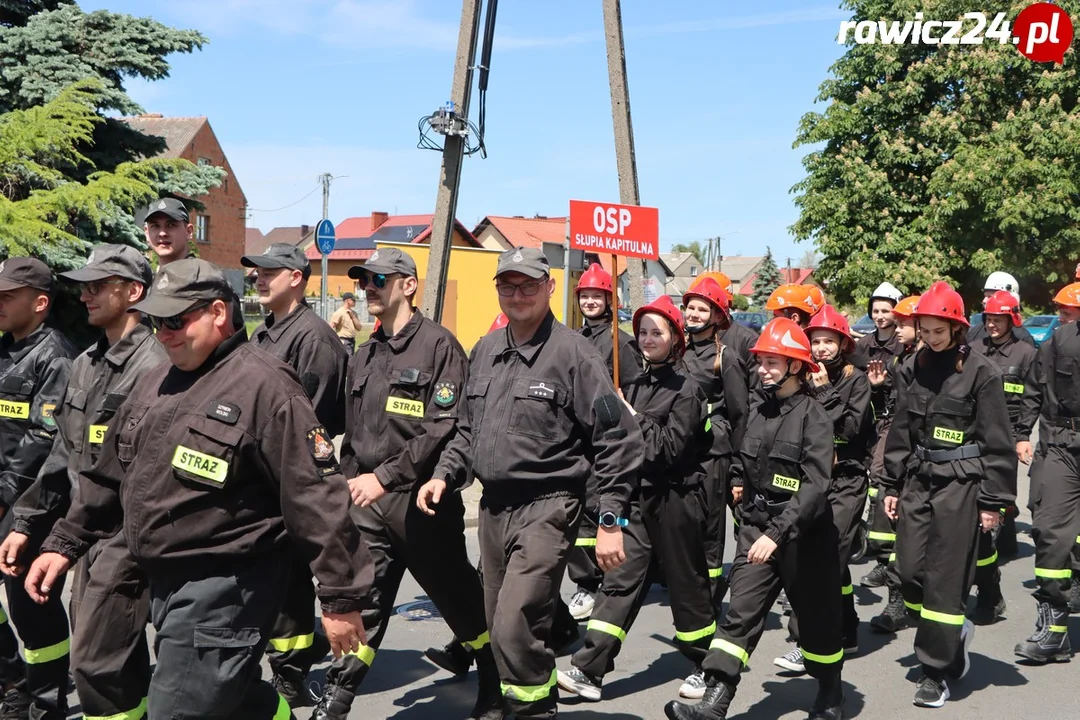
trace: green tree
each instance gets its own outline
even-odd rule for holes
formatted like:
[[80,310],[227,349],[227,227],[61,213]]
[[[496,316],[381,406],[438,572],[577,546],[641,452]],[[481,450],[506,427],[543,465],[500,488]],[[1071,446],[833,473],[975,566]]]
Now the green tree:
[[[797,239],[812,239],[821,253],[820,276],[830,281],[830,291],[840,303],[867,296],[878,283],[888,281],[909,292],[920,292],[936,279],[948,279],[974,301],[988,272],[1002,268],[1014,273],[1033,303],[1045,302],[1051,288],[1069,281],[1080,253],[1080,123],[1077,52],[1068,53],[1062,66],[1034,63],[1020,55],[1013,44],[988,40],[983,45],[855,44],[849,36],[849,47],[820,88],[819,101],[829,103],[823,112],[806,114],[799,127],[795,147],[813,146],[803,163],[808,175],[793,188],[801,215],[791,229]],[[842,0],[854,20],[908,19],[921,10],[928,19],[958,19],[974,6],[962,0]],[[977,7],[992,19],[999,11],[1012,21],[1028,1],[988,0]],[[1058,3],[1072,18],[1080,15],[1080,0],[1063,0]]]
[[689,252],[695,257],[700,264],[705,265],[705,252],[700,241],[693,241],[689,243],[677,243],[672,245],[671,250],[672,253],[680,253]]
[[731,306],[732,310],[737,311],[745,311],[750,309],[750,301],[744,296],[739,294],[735,294],[732,299]]
[[752,295],[750,301],[750,305],[755,308],[763,308],[772,292],[784,281],[771,253],[771,248],[767,246],[767,252],[752,284]]

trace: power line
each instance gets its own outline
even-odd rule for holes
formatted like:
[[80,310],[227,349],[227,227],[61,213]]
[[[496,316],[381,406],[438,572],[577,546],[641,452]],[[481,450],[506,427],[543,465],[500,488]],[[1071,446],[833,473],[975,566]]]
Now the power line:
[[302,202],[308,198],[322,187],[321,183],[315,186],[310,192],[298,200],[288,205],[275,209],[270,210],[248,209],[249,213],[261,212],[268,213],[278,212],[282,210],[288,209]]

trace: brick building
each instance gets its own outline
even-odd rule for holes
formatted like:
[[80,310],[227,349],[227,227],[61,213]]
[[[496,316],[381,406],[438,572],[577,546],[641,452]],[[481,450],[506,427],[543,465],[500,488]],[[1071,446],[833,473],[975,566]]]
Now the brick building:
[[246,231],[246,197],[210,124],[206,117],[168,118],[152,113],[122,119],[131,127],[146,135],[161,137],[166,141],[167,148],[160,157],[185,159],[197,165],[210,165],[223,168],[228,173],[221,186],[213,189],[206,195],[195,199],[205,206],[204,212],[191,212],[195,240],[199,256],[224,268],[239,269],[241,256],[245,253]]

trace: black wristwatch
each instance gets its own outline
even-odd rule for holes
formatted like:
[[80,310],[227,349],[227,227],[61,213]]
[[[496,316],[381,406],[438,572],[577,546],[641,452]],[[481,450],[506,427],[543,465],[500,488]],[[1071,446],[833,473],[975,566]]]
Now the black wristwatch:
[[604,528],[623,527],[627,527],[629,523],[628,519],[619,517],[612,512],[608,511],[609,512],[604,512],[599,515],[599,525]]

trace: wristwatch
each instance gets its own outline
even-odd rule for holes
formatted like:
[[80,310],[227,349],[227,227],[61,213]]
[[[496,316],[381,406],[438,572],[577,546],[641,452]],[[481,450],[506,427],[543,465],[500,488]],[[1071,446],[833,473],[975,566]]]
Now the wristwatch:
[[608,511],[609,512],[604,512],[599,515],[599,525],[604,528],[621,527],[627,527],[629,523],[628,519],[619,517],[612,512]]

